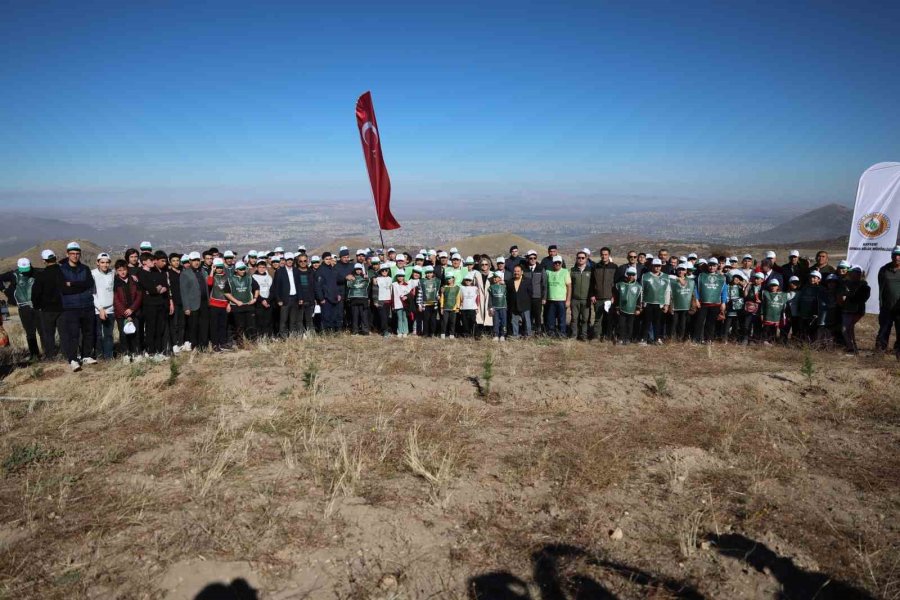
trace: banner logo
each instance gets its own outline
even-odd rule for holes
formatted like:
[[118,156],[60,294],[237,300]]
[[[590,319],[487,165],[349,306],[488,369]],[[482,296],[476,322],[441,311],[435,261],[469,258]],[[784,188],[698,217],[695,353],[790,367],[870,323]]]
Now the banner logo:
[[860,219],[857,224],[857,230],[863,236],[870,239],[874,239],[883,236],[890,230],[891,225],[889,217],[883,213],[868,213]]

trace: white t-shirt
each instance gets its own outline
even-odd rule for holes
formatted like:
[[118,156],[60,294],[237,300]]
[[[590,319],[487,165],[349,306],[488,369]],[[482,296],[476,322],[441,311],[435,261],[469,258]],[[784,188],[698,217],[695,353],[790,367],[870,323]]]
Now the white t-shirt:
[[391,300],[391,292],[392,278],[388,276],[374,278],[377,289],[377,300],[380,302],[386,302]]
[[469,286],[464,285],[460,287],[461,306],[461,310],[475,310],[478,308],[477,301],[478,289],[475,285]]
[[405,308],[404,301],[402,297],[408,295],[414,287],[407,283],[402,284],[397,282],[392,283],[393,299],[393,308],[396,310]]

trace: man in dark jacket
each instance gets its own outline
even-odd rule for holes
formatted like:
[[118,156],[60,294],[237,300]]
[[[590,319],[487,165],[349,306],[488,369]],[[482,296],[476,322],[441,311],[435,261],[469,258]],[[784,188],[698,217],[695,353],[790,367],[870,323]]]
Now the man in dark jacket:
[[799,250],[792,250],[789,254],[788,262],[781,266],[782,282],[789,282],[792,276],[797,276],[802,283],[808,281],[808,262],[804,265],[805,261],[801,261]]
[[542,333],[543,318],[544,278],[544,271],[538,263],[537,251],[529,250],[526,256],[526,263],[524,267],[523,276],[529,283],[532,291],[530,315],[531,319],[531,333],[535,335]]
[[616,281],[617,265],[610,258],[611,250],[607,246],[600,249],[600,257],[592,270],[591,287],[591,302],[594,307],[594,330],[593,334],[595,339],[611,338],[615,329],[612,319],[614,312],[606,310],[606,302],[612,300],[613,290]]
[[896,246],[892,252],[891,261],[880,268],[877,274],[877,280],[879,288],[879,312],[878,319],[879,327],[876,338],[876,346],[879,350],[886,351],[892,329],[895,329],[896,336],[893,350],[900,358],[900,246]]
[[[552,244],[548,246],[547,252],[547,256],[542,259],[540,263],[541,269],[544,271],[553,270],[553,260],[558,254],[558,248],[556,244]],[[562,268],[565,269],[566,265],[564,259],[562,263]]]
[[[162,267],[158,267],[154,256],[148,253],[143,253],[140,259],[143,268],[138,273],[138,284],[143,294],[142,304],[143,322],[145,331],[144,338],[144,347],[146,352],[157,359],[161,359],[166,353],[165,334],[167,321],[170,310],[170,295],[169,282],[166,273]],[[164,254],[160,262],[164,265],[166,258]]]
[[322,312],[322,327],[327,332],[337,332],[341,329],[343,320],[343,291],[345,287],[345,280],[339,278],[339,274],[336,268],[333,255],[329,252],[325,252],[322,257],[323,265],[316,271],[316,300],[320,304]]
[[189,261],[183,268],[179,278],[179,285],[182,309],[185,316],[185,339],[184,350],[199,349],[205,349],[209,341],[209,290],[207,285],[206,276],[202,268],[202,256],[197,252],[192,252],[189,256]]
[[505,262],[505,270],[512,274],[515,266],[520,265],[524,268],[526,263],[525,257],[520,256],[518,245],[512,245],[509,250],[509,256]]
[[59,284],[59,267],[55,254],[52,250],[44,249],[41,254],[46,268],[36,274],[32,292],[32,302],[38,314],[39,334],[45,358],[49,360],[55,359],[58,353],[56,338],[57,332],[60,326],[59,320],[62,313],[62,299]]
[[[283,266],[275,271],[271,293],[275,303],[279,308],[279,336],[287,337],[295,333],[304,333],[301,315],[301,309],[300,283],[301,275],[295,264],[295,255],[290,252],[286,252]],[[305,267],[308,257],[304,254],[299,257]]]
[[77,242],[70,242],[67,247],[67,260],[60,265],[58,272],[58,284],[61,291],[63,311],[60,317],[61,348],[73,372],[81,371],[82,364],[93,364],[97,362],[93,357],[95,342],[95,319],[93,295],[94,291],[94,280],[89,268],[80,262],[81,248]]
[[507,279],[506,285],[507,289],[507,303],[510,319],[512,337],[516,338],[520,336],[524,326],[524,334],[530,337],[532,333],[531,313],[532,299],[532,292],[531,279],[524,278],[524,267],[519,263],[512,269],[512,277]]
[[625,281],[626,273],[626,269],[629,267],[635,267],[637,274],[636,280],[640,281],[647,269],[644,265],[638,264],[638,253],[633,250],[629,250],[626,255],[627,259],[626,263],[617,267],[614,283]]

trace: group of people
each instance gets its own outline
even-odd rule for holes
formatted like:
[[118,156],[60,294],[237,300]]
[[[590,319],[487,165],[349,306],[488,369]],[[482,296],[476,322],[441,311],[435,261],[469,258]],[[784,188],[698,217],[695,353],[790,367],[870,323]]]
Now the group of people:
[[[629,250],[624,265],[614,263],[606,246],[594,258],[588,248],[574,253],[575,264],[569,267],[552,244],[544,256],[512,246],[507,256],[462,256],[457,250],[422,249],[414,255],[390,249],[357,249],[354,261],[348,248],[310,256],[302,245],[294,253],[279,247],[265,253],[252,250],[242,256],[214,248],[201,252],[167,253],[144,241],[115,260],[107,253],[98,254],[93,270],[81,262],[81,247],[72,241],[60,261],[52,248],[42,251],[43,266],[35,269],[27,258],[20,258],[16,270],[0,275],[6,294],[17,306],[31,359],[54,359],[60,351],[73,370],[118,355],[129,361],[166,358],[170,354],[194,350],[226,351],[246,341],[262,337],[347,332],[360,335],[491,338],[496,341],[539,335],[640,344],[733,342],[746,344],[796,341],[843,347],[849,354],[858,352],[855,329],[871,292],[861,268],[843,261],[832,267],[824,250],[810,261],[794,250],[782,265],[771,250],[760,261],[751,256],[671,256],[665,248],[654,254]],[[881,312],[876,347],[886,351],[892,328],[900,331],[900,245],[878,273]]]

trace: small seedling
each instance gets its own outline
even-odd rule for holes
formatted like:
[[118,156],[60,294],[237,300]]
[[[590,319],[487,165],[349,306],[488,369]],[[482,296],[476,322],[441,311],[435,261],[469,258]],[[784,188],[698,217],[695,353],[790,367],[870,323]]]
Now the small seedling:
[[146,366],[143,364],[132,364],[127,377],[130,379],[135,379],[141,377],[146,374],[147,370]]
[[803,360],[800,371],[806,377],[808,386],[812,386],[812,382],[815,371],[815,366],[812,357],[811,347],[808,344],[804,346],[803,355]]
[[169,363],[169,376],[166,382],[166,386],[173,386],[177,381],[177,379],[180,373],[180,369],[177,361],[173,356]]
[[668,387],[668,374],[664,372],[659,374],[654,377],[654,381],[655,385],[654,391],[656,395],[662,397],[666,397],[670,395],[670,391]]
[[39,380],[43,376],[44,372],[44,367],[39,364],[31,364],[30,371],[29,375],[32,380]]
[[21,470],[32,464],[49,461],[59,457],[63,454],[62,451],[50,448],[45,448],[36,442],[23,446],[14,446],[3,462],[3,468],[5,472],[10,473],[16,472]]
[[306,390],[311,391],[316,391],[319,375],[318,365],[314,362],[308,365],[303,374],[303,382]]
[[489,396],[491,389],[491,383],[493,376],[493,366],[494,362],[493,355],[490,351],[486,356],[482,366],[481,382],[480,391],[482,396]]

